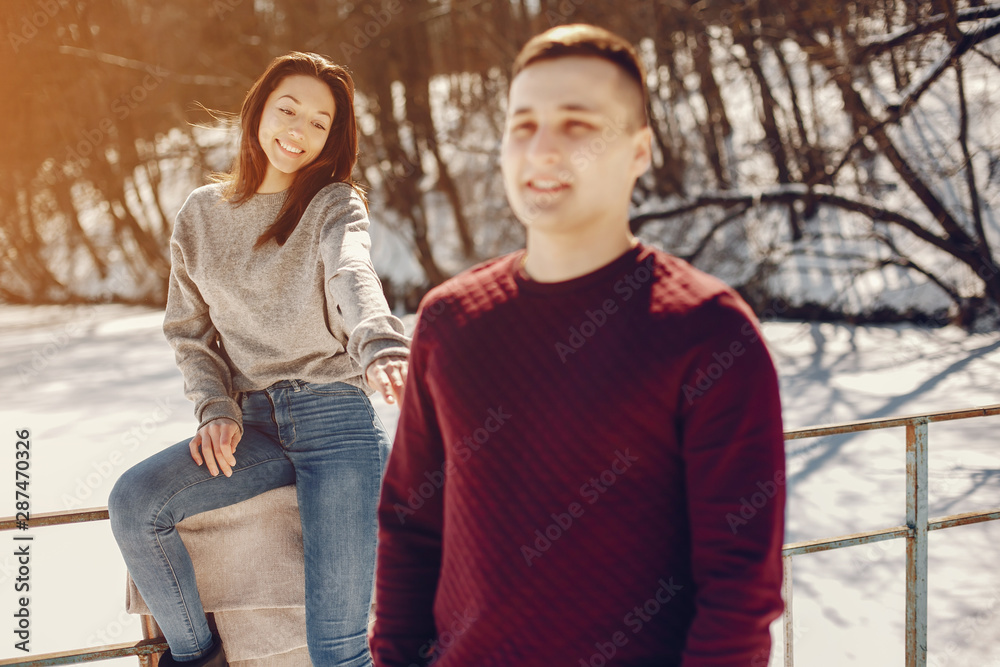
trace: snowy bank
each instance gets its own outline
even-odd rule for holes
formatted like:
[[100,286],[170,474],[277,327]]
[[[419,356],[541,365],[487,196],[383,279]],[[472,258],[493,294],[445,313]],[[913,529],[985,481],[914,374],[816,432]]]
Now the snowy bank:
[[[126,468],[159,449],[189,436],[195,425],[172,354],[160,331],[162,311],[136,307],[108,305],[72,307],[0,306],[0,355],[6,399],[0,407],[0,424],[7,441],[9,471],[14,468],[14,430],[31,429],[31,503],[32,513],[105,505],[113,483]],[[955,328],[923,329],[909,325],[855,327],[833,324],[770,322],[763,326],[781,377],[786,428],[1000,403],[1000,333],[969,335]],[[867,547],[795,557],[796,660],[799,665],[901,665],[903,653],[903,542],[897,540]],[[904,432],[893,430],[788,443],[788,542],[898,525],[904,522]],[[105,521],[57,528],[34,529],[32,572],[32,654],[130,640],[142,635],[137,620],[123,613],[125,568]],[[929,665],[1000,666],[1000,579],[995,564],[1000,525],[996,522],[933,532],[930,544]],[[1000,506],[1000,417],[931,425],[930,514],[935,516]],[[15,603],[13,549],[4,548],[0,560],[0,612],[10,619]],[[395,429],[397,407],[374,401],[386,428]],[[10,641],[0,649],[0,658],[18,656]],[[13,489],[2,514],[13,514]],[[780,643],[770,664],[780,664]],[[124,659],[106,664],[136,664]]]

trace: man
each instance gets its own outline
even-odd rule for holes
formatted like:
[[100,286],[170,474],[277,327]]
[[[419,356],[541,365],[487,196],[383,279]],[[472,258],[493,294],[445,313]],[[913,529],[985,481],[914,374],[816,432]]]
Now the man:
[[633,185],[651,162],[643,69],[630,44],[603,29],[579,25],[555,28],[529,41],[514,63],[501,165],[509,202],[527,234],[526,249],[477,266],[430,292],[422,303],[402,410],[381,499],[373,655],[378,666],[435,665],[441,667],[522,666],[682,665],[688,667],[766,665],[770,649],[769,624],[779,613],[784,499],[784,450],[776,374],[750,309],[730,288],[673,257],[637,242],[629,231],[628,210]]

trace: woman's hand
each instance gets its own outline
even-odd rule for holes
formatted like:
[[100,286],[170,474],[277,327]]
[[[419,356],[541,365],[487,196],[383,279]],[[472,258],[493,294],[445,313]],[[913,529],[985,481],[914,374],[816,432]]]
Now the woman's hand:
[[398,403],[402,401],[405,383],[407,377],[408,361],[405,357],[390,357],[379,358],[369,365],[366,375],[366,380],[370,387],[380,392],[388,403]]
[[232,473],[232,468],[236,463],[234,453],[242,434],[236,422],[227,418],[218,418],[211,421],[202,426],[189,444],[190,452],[193,459],[199,467],[206,462],[208,470],[213,477],[218,475],[220,469],[226,477],[230,477]]

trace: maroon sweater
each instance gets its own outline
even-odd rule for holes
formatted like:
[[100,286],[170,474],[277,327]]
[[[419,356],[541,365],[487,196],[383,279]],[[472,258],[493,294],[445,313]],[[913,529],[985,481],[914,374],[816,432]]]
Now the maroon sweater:
[[430,292],[423,302],[412,346],[409,377],[381,499],[375,623],[372,647],[376,665],[407,667],[432,663],[440,667],[626,665],[765,666],[770,651],[769,622],[779,615],[784,503],[784,454],[777,377],[750,308],[726,285],[665,253],[641,245],[593,273],[561,283],[535,283],[518,268],[523,251],[477,266]]

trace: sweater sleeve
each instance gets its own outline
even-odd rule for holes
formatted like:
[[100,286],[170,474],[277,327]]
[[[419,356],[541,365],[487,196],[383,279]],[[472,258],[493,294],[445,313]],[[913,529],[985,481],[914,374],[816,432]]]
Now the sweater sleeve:
[[432,399],[426,383],[427,349],[421,341],[420,319],[414,339],[410,367],[395,438],[384,481],[379,508],[379,527],[376,590],[376,618],[372,640],[372,653],[376,667],[407,667],[426,664],[436,635],[433,611],[442,557],[443,503],[444,489],[437,489],[428,497],[416,490],[427,484],[430,473],[443,470],[445,465],[443,442]]
[[195,403],[195,415],[200,427],[208,422],[221,417],[232,419],[242,428],[242,411],[232,396],[232,379],[229,367],[220,353],[217,331],[210,318],[209,309],[196,285],[189,274],[185,259],[184,245],[188,242],[185,206],[179,213],[170,244],[171,268],[163,330],[167,340],[175,352],[175,360],[183,376],[186,396]]
[[343,196],[344,184],[336,184],[336,189],[326,193],[329,208],[321,232],[320,242],[329,307],[336,309],[345,322],[345,327],[349,333],[347,351],[361,368],[363,376],[371,362],[386,356],[407,357],[409,353],[409,339],[405,334],[401,321],[391,314],[370,257],[369,219],[363,203],[352,188],[348,196]]
[[703,305],[700,331],[707,332],[682,377],[679,413],[692,542],[691,558],[695,588],[695,612],[683,655],[682,667],[727,667],[767,664],[771,645],[769,625],[781,612],[782,547],[784,528],[785,482],[785,457],[778,384],[775,369],[752,314],[738,297],[727,293]]

